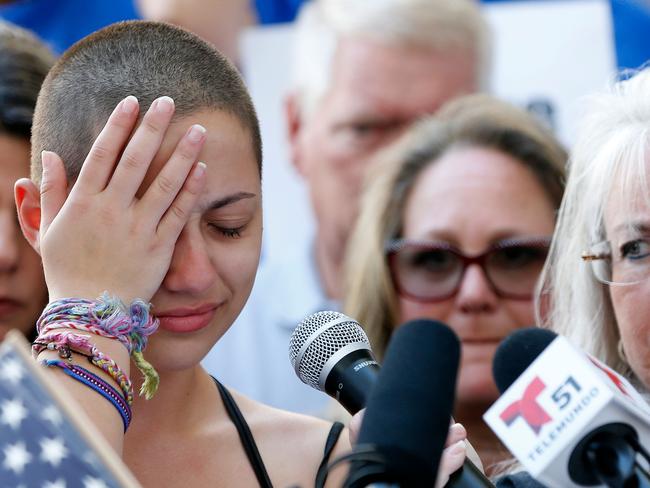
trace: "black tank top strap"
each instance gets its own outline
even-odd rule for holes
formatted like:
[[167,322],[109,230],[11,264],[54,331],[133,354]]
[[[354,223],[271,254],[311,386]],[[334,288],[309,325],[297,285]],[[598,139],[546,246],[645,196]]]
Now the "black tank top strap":
[[340,422],[334,422],[329,432],[325,445],[323,458],[317,472],[315,486],[324,486],[327,479],[327,469],[330,457],[345,426]]
[[239,437],[249,461],[261,488],[272,488],[272,484],[257,447],[249,427],[234,399],[230,393],[217,379],[213,377],[214,382],[217,386],[228,415],[234,424],[238,432]]

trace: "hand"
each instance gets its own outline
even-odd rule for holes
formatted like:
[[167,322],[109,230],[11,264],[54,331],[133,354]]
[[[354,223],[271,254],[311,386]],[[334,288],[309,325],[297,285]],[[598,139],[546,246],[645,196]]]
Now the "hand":
[[205,141],[205,128],[193,125],[179,142],[170,158],[141,197],[136,199],[136,194],[151,163],[161,144],[174,112],[173,100],[166,96],[154,101],[134,134],[130,137],[139,115],[139,106],[135,97],[130,96],[119,103],[96,140],[67,198],[67,183],[63,163],[59,156],[50,152],[43,152],[43,172],[41,190],[40,246],[50,300],[71,297],[95,299],[105,290],[128,304],[137,297],[149,301],[159,287],[169,267],[175,244],[205,183],[205,165],[195,163]]
[[[435,488],[442,488],[448,482],[450,475],[462,467],[466,458],[469,457],[478,468],[482,470],[482,465],[476,452],[466,439],[467,433],[463,425],[459,423],[451,423],[439,466]],[[352,417],[348,426],[350,444],[354,446],[356,443],[366,409],[362,409]]]
[[437,488],[442,488],[448,482],[450,475],[462,467],[467,456],[468,444],[466,440],[467,434],[466,430],[461,423],[455,423],[450,426],[445,444],[445,448],[442,453],[435,486]]
[[351,419],[348,426],[349,436],[350,445],[355,446],[363,420],[363,417],[365,412],[365,408],[355,414]]

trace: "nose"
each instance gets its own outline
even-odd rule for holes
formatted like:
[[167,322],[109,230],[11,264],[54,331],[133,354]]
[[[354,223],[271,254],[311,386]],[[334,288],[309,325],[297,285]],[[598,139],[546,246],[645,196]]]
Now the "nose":
[[193,231],[186,227],[181,233],[176,244],[169,269],[163,281],[163,287],[172,292],[195,294],[199,294],[209,289],[214,283],[217,277],[217,272],[211,260],[199,231]]
[[11,212],[6,210],[0,212],[0,272],[5,273],[10,273],[17,270],[20,252],[20,241],[17,239],[23,239],[17,224],[15,215]]
[[482,268],[477,264],[471,264],[466,268],[457,296],[457,303],[460,309],[464,313],[491,313],[496,309],[498,298],[491,286]]

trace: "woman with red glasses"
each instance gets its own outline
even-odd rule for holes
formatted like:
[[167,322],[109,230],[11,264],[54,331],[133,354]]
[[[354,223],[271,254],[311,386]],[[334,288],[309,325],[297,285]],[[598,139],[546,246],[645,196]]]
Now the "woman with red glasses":
[[482,420],[482,415],[498,396],[491,374],[492,357],[499,342],[514,330],[535,323],[533,296],[546,256],[563,192],[564,170],[567,155],[557,140],[530,115],[510,105],[484,95],[472,95],[450,103],[435,117],[423,120],[383,153],[364,194],[359,219],[348,251],[346,312],[364,325],[377,355],[381,357],[395,327],[406,321],[423,317],[443,321],[456,332],[462,343],[462,358],[454,417],[466,427],[468,435],[487,468],[509,456]]

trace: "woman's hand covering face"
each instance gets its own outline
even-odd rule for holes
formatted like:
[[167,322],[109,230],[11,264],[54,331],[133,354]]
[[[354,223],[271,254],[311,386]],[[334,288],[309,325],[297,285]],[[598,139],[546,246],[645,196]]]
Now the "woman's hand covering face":
[[54,153],[44,152],[41,201],[40,247],[51,301],[66,297],[95,298],[106,291],[128,303],[137,298],[149,301],[159,287],[169,267],[176,242],[205,183],[205,165],[196,161],[206,138],[204,127],[193,125],[179,142],[167,163],[140,197],[136,196],[151,162],[160,147],[174,112],[174,102],[167,96],[154,101],[137,129],[133,132],[139,113],[137,100],[131,95],[118,104],[94,144],[69,195],[63,161]]

